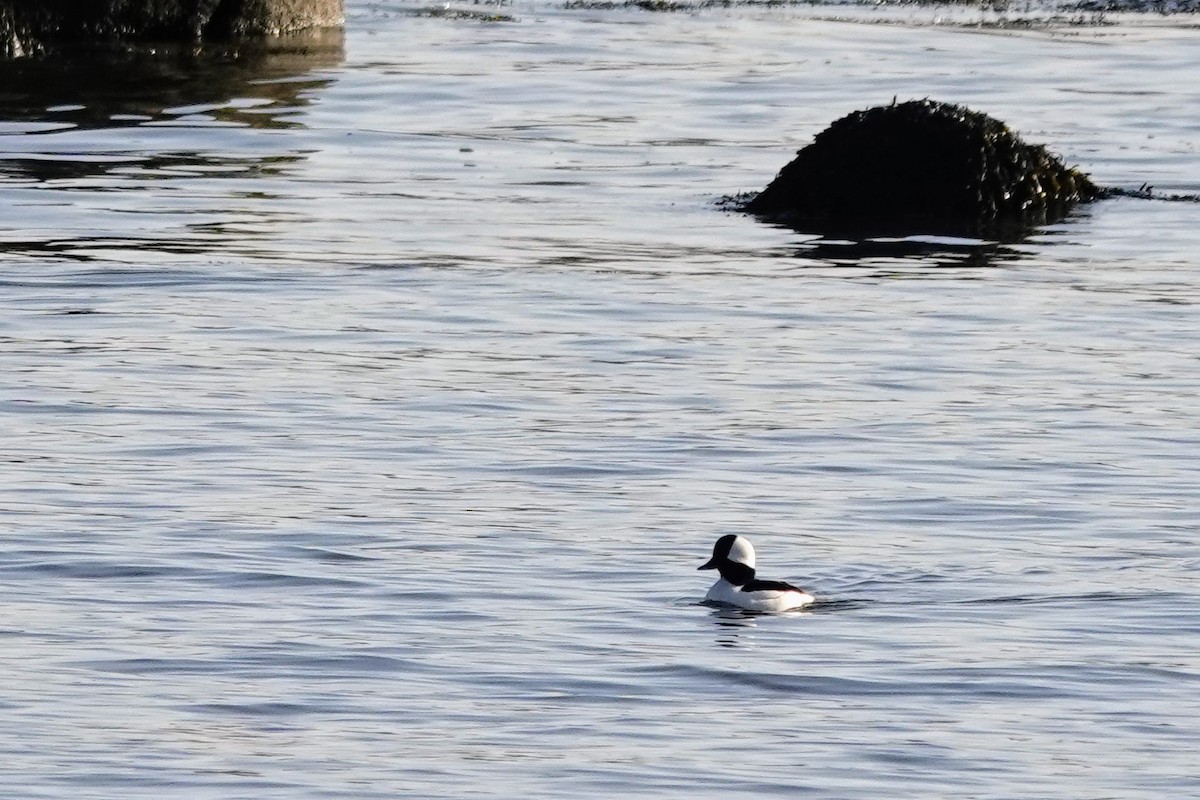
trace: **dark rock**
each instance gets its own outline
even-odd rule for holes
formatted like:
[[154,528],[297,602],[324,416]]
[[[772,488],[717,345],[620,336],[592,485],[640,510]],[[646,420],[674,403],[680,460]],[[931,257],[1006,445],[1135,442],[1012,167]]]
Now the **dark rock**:
[[277,35],[323,27],[340,27],[344,20],[343,0],[0,0],[0,57],[11,57],[40,52],[56,46],[76,44],[103,44],[164,41],[183,42]]
[[923,99],[860,111],[835,121],[796,156],[762,192],[741,204],[741,210],[809,232],[839,235],[873,235],[933,233],[973,235],[1019,230],[1062,219],[1075,204],[1104,194],[1084,173],[1066,166],[1042,146],[1026,144],[998,119],[958,106]]

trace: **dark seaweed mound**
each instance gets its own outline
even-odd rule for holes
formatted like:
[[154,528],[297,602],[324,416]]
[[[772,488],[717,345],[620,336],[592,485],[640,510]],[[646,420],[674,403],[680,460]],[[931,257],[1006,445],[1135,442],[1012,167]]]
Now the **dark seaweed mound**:
[[1002,229],[1026,228],[1062,219],[1076,203],[1100,197],[1103,192],[1084,174],[1067,166],[1041,146],[1026,144],[1001,121],[959,106],[923,99],[856,112],[832,123],[792,160],[762,192],[745,203],[742,210],[815,233],[935,233],[974,234]]

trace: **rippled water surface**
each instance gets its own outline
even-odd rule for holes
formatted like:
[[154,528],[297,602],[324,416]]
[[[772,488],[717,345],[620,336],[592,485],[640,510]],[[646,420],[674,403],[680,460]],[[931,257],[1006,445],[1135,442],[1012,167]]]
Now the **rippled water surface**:
[[[998,117],[1109,185],[1199,192],[1197,30],[1190,16],[1029,17],[1024,24],[972,9],[739,8],[670,13],[533,4],[461,7],[497,21],[391,2],[349,2],[346,38],[230,55],[162,53],[0,64],[0,676],[0,789],[10,798],[463,798],[467,797],[1180,798],[1196,794],[1200,722],[1200,469],[1200,205],[1124,198],[1102,201],[1020,242],[823,240],[719,210],[720,196],[757,188],[833,118],[898,97],[956,101]],[[699,606],[711,574],[696,572],[717,536],[737,531],[756,543],[762,576],[799,581],[823,599],[810,613],[749,617]]]

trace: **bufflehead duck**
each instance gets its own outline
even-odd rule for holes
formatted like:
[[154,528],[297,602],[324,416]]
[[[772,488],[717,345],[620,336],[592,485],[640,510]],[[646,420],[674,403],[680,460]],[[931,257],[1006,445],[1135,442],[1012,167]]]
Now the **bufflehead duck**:
[[785,582],[759,580],[755,578],[755,552],[752,545],[746,538],[736,535],[726,535],[719,538],[714,546],[712,558],[698,570],[717,569],[721,576],[709,590],[705,601],[734,606],[753,611],[785,611],[801,608],[814,602],[814,596],[808,592]]

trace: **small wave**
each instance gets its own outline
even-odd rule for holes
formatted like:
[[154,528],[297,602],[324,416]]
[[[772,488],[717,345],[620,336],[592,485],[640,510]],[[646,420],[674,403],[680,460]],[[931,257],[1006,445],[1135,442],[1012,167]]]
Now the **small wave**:
[[64,559],[56,556],[47,558],[31,558],[5,564],[0,570],[15,576],[25,575],[41,577],[88,580],[161,578],[193,574],[192,569],[153,563],[138,563],[134,562],[118,563],[92,559]]
[[1153,599],[1161,599],[1161,593],[1105,591],[1042,595],[1009,595],[996,597],[976,598],[958,601],[958,605],[1050,605],[1107,602],[1138,602]]
[[1200,203],[1200,194],[1186,193],[1167,193],[1156,191],[1154,187],[1148,184],[1144,184],[1136,190],[1117,188],[1107,188],[1103,190],[1103,197],[1123,197],[1170,202]]

